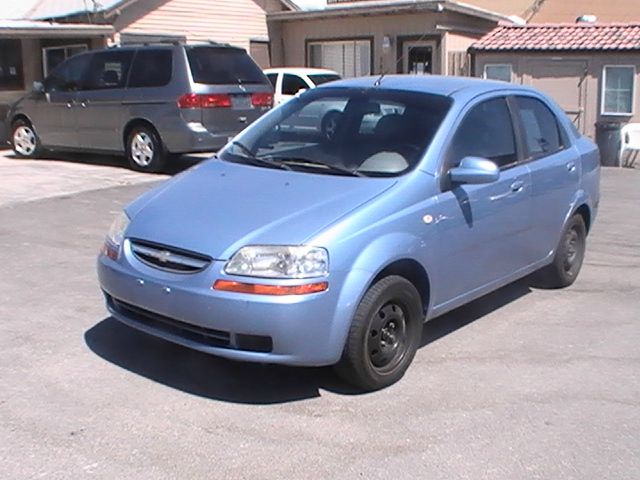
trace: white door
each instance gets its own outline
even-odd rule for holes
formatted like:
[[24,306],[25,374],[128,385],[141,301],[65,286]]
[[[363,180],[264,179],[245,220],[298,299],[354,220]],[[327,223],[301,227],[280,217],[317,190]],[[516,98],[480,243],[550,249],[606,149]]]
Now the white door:
[[430,74],[434,71],[433,66],[436,50],[436,46],[434,41],[407,41],[403,43],[403,72],[411,74]]

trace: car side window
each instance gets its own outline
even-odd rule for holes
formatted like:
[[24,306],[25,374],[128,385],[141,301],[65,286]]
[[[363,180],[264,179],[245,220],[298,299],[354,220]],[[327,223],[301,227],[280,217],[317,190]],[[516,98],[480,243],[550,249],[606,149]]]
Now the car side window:
[[447,157],[448,169],[457,166],[463,158],[469,156],[482,157],[493,161],[502,168],[518,162],[515,138],[510,112],[505,98],[495,98],[481,103],[473,107],[467,114],[458,128],[451,143]]
[[129,80],[128,87],[132,88],[153,87],[160,87],[165,86],[170,82],[172,73],[172,51],[167,49],[144,49],[138,51],[135,56]]
[[56,67],[44,82],[45,91],[50,92],[70,92],[79,90],[80,88],[92,55],[87,54],[73,57]]
[[565,147],[561,136],[557,119],[553,113],[544,103],[537,99],[529,97],[519,97],[514,98],[518,106],[520,119],[524,130],[524,139],[527,158],[537,158],[555,153]]
[[295,95],[302,89],[307,89],[309,88],[305,81],[297,75],[289,74],[284,74],[283,78],[282,87],[282,94],[287,95]]
[[277,81],[277,74],[273,73],[270,73],[266,75],[268,79],[273,87],[275,89]]
[[83,83],[83,90],[113,89],[124,88],[127,79],[133,56],[133,51],[117,51],[107,51],[94,54],[90,63],[85,80]]

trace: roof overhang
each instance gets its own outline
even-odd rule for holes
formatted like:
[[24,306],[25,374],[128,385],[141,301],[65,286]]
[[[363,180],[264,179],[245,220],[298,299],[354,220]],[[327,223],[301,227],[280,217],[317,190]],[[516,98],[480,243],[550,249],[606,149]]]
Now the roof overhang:
[[462,3],[449,0],[375,0],[369,1],[354,2],[346,6],[342,3],[327,5],[324,9],[316,10],[279,12],[269,13],[266,18],[271,21],[284,21],[329,18],[359,16],[368,16],[390,14],[424,12],[439,12],[450,11],[490,21],[499,22],[513,23],[511,19],[504,15]]
[[107,25],[79,24],[66,24],[45,22],[24,20],[0,20],[0,37],[40,38],[44,36],[50,38],[63,37],[67,38],[72,37],[104,37],[111,36],[114,32],[114,27]]

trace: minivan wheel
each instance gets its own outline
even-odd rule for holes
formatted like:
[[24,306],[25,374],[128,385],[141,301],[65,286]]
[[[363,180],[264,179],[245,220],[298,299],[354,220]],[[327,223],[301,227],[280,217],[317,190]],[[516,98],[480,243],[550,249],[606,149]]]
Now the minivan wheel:
[[12,133],[11,135],[12,147],[14,151],[19,157],[28,158],[33,158],[38,155],[40,147],[39,139],[33,126],[27,121],[22,119],[18,119],[12,125]]
[[422,303],[419,294],[413,284],[399,276],[389,276],[380,280],[368,290],[356,310],[340,362],[335,366],[337,373],[350,383],[366,391],[378,390],[397,382],[404,374],[414,357],[419,343],[422,330],[423,316]]
[[553,262],[539,272],[539,282],[542,287],[547,288],[561,288],[566,287],[574,283],[578,275],[582,265],[585,253],[586,245],[586,229],[584,221],[581,215],[575,214],[566,225],[559,243],[557,247]]
[[164,166],[166,156],[166,152],[158,134],[153,128],[144,125],[140,125],[132,128],[127,138],[126,150],[127,158],[131,167],[135,170],[145,172],[160,172]]

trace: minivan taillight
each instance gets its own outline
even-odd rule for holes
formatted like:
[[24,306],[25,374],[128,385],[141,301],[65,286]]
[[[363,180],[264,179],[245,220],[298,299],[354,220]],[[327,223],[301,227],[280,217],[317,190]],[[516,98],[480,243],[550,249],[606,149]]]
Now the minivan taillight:
[[251,96],[252,105],[255,107],[272,107],[273,105],[274,97],[272,93],[266,92],[262,92],[258,93],[253,93]]
[[231,107],[231,97],[227,94],[201,94],[189,93],[181,96],[178,100],[178,104],[179,108],[187,109],[194,108],[220,108]]

